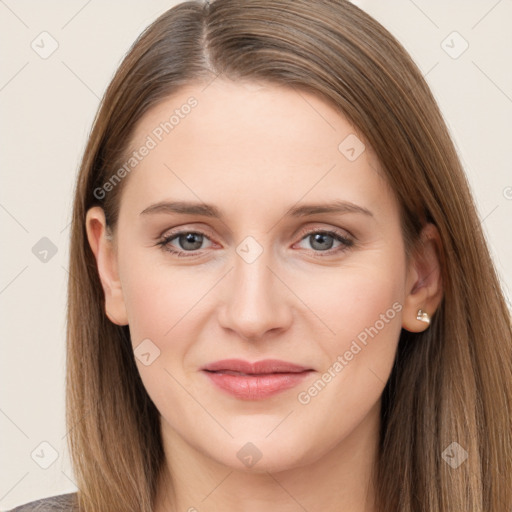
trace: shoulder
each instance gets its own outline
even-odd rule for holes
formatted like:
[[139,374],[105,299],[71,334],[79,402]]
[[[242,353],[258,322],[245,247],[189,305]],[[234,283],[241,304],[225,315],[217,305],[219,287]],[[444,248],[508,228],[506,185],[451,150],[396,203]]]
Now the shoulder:
[[73,512],[76,508],[76,499],[77,493],[75,492],[50,497],[31,502],[17,507],[7,512]]

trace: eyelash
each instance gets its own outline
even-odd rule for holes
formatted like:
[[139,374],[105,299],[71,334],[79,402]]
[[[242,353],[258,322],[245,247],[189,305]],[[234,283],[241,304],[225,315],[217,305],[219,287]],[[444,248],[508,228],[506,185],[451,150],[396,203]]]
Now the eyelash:
[[[324,257],[331,256],[335,254],[343,252],[353,247],[354,241],[348,238],[336,230],[313,229],[302,234],[301,241],[309,237],[310,236],[318,233],[331,236],[337,241],[342,244],[340,247],[323,251],[317,251],[313,250],[315,257]],[[207,235],[200,231],[186,230],[173,233],[165,237],[156,244],[161,247],[161,249],[178,257],[187,257],[202,256],[195,251],[181,251],[171,248],[170,242],[182,235],[191,234],[201,235],[209,239]]]

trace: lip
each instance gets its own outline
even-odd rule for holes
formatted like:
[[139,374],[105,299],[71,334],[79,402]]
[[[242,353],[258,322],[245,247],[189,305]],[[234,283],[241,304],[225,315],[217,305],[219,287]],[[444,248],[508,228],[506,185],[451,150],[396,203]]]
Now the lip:
[[313,369],[280,360],[270,359],[259,361],[252,363],[238,359],[227,359],[208,364],[200,370],[219,388],[237,398],[247,400],[261,400],[280,393],[297,385],[313,371]]
[[239,359],[224,359],[209,364],[203,367],[202,370],[213,371],[230,371],[248,374],[248,375],[278,373],[296,373],[311,370],[311,368],[307,368],[299,365],[276,359],[269,359],[258,361],[252,363]]

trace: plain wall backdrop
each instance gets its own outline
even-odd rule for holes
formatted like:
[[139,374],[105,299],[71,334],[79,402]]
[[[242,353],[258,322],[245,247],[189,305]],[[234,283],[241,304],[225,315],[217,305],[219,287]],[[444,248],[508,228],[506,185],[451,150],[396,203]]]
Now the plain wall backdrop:
[[[0,224],[3,253],[0,273],[1,348],[0,363],[0,510],[5,510],[35,499],[76,490],[67,448],[67,431],[64,419],[65,337],[65,311],[72,195],[80,158],[99,102],[120,61],[140,32],[161,13],[180,2],[159,0],[142,1],[56,0],[0,0],[0,121],[1,153]],[[355,0],[353,1],[388,28],[404,45],[418,65],[434,93],[454,139],[474,193],[482,224],[510,305],[512,275],[512,170],[509,153],[512,139],[512,0]]]

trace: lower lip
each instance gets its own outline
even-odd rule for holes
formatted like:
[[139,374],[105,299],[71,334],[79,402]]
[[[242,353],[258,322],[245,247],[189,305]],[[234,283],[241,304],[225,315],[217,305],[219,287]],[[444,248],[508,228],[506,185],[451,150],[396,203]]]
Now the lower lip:
[[312,372],[308,371],[294,373],[286,373],[264,374],[250,376],[244,375],[237,375],[221,373],[217,373],[205,371],[206,374],[216,386],[239,399],[250,400],[258,400],[267,398],[294,387],[304,380]]

